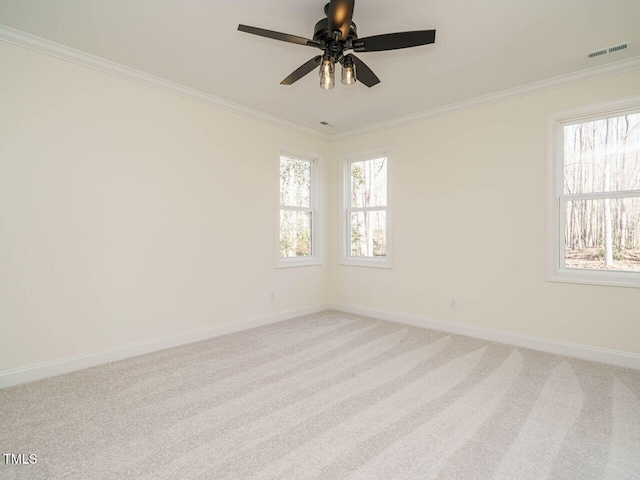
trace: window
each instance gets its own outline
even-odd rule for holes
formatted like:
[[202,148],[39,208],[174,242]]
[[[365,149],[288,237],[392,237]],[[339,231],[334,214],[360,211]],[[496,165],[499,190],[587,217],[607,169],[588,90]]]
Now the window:
[[548,279],[554,281],[640,287],[640,98],[629,99],[552,114],[549,118],[549,215],[548,238],[549,244]]
[[342,232],[341,239],[342,249],[340,263],[350,265],[391,267],[390,248],[390,220],[388,178],[388,153],[382,150],[347,157],[343,157],[343,187]]
[[317,193],[318,189],[317,158],[313,158],[312,154],[301,155],[282,151],[279,157],[279,189],[278,212],[278,239],[277,266],[282,267],[320,264],[318,242]]

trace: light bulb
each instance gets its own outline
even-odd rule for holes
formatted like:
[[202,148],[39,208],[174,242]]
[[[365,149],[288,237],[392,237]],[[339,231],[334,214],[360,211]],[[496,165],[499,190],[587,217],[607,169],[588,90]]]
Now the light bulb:
[[342,70],[341,82],[346,85],[353,85],[356,81],[356,70],[355,65],[351,59],[347,57],[343,63]]
[[330,56],[324,56],[322,64],[320,70],[320,85],[322,89],[328,90],[334,88],[335,84],[334,61]]

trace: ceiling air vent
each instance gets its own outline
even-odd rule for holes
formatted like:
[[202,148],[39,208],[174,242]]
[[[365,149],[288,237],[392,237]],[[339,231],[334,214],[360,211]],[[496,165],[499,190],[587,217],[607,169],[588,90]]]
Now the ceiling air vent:
[[611,47],[608,48],[608,53],[613,53],[617,51],[623,50],[628,48],[630,44],[628,43],[630,42],[627,42]]
[[587,56],[589,58],[593,58],[599,56],[604,55],[608,53],[608,50],[606,49],[602,49],[600,50],[588,53]]
[[629,48],[631,42],[626,42],[621,44],[610,47],[605,48],[588,53],[587,56],[588,58],[592,58],[607,54],[613,53],[619,51]]

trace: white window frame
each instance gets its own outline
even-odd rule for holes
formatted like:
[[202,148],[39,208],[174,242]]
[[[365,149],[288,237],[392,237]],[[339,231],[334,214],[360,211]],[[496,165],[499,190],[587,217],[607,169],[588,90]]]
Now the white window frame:
[[640,191],[633,191],[569,195],[564,195],[564,126],[621,115],[633,111],[637,113],[640,108],[640,95],[626,98],[549,113],[547,117],[547,270],[547,281],[583,284],[640,288],[640,272],[601,270],[571,269],[564,267],[565,239],[565,212],[564,203],[569,199],[574,200],[640,197]]
[[[320,205],[321,171],[322,157],[316,153],[285,145],[279,146],[276,165],[277,169],[276,210],[275,268],[283,268],[320,265],[323,263],[321,242],[322,222]],[[310,207],[288,207],[280,205],[280,164],[282,155],[311,162],[311,178]],[[306,211],[311,211],[312,215],[311,230],[311,255],[307,257],[280,257],[280,213],[282,209]]]
[[[369,150],[349,153],[340,156],[341,172],[341,196],[339,217],[340,219],[339,264],[343,265],[384,268],[392,268],[392,213],[391,184],[392,180],[391,171],[390,148],[385,146]],[[370,160],[385,157],[387,161],[387,207],[351,208],[350,198],[351,178],[350,165],[355,162]],[[386,210],[386,258],[366,257],[355,257],[350,255],[350,211],[367,211],[370,210]]]

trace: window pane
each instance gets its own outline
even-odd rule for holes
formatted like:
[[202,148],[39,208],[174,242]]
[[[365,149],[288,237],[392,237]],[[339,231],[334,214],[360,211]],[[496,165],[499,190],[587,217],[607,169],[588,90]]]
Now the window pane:
[[565,246],[565,268],[631,271],[640,272],[640,197],[633,198],[568,201],[566,205]]
[[311,245],[312,213],[308,212],[282,209],[280,212],[280,257],[286,258],[312,256]]
[[350,212],[351,243],[350,250],[350,256],[367,257],[386,257],[386,211],[369,211],[363,212]]
[[311,197],[311,163],[310,161],[281,156],[280,159],[280,205],[285,206],[310,207]]
[[564,126],[564,194],[575,194],[640,189],[640,112],[605,119]]
[[365,161],[356,162],[350,163],[350,179],[351,185],[350,189],[351,203],[352,208],[387,206],[387,163],[386,158],[379,158]]

